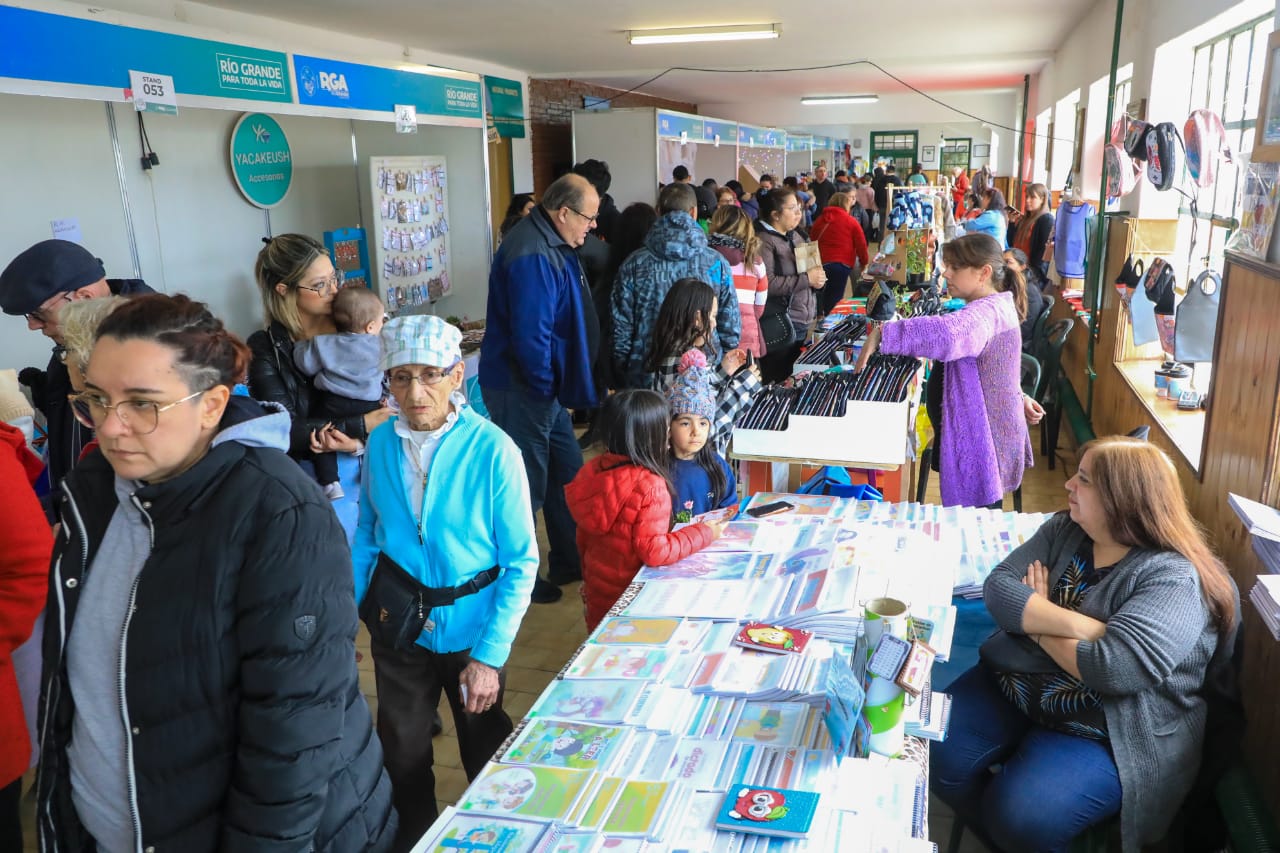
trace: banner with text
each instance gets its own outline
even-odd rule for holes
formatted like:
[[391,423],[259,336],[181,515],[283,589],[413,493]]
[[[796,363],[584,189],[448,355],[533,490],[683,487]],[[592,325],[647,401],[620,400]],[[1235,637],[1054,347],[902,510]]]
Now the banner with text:
[[414,105],[419,116],[436,115],[479,119],[483,117],[480,83],[476,81],[412,72],[295,54],[293,58],[299,104],[343,109],[394,112],[397,105]]

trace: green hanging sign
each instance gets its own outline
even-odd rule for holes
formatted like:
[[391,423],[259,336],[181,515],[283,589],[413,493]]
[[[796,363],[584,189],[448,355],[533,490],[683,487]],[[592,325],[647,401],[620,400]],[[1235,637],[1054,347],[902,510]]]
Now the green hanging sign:
[[238,188],[250,203],[260,208],[269,209],[282,203],[290,188],[293,170],[290,146],[283,130],[275,119],[262,113],[245,113],[237,122],[231,134],[230,157],[233,176]]

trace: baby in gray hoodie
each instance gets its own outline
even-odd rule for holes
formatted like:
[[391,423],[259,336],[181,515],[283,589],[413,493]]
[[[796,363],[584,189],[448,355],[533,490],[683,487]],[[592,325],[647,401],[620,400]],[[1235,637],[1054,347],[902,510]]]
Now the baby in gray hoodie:
[[[318,393],[315,402],[317,412],[326,417],[339,418],[367,414],[380,408],[384,397],[383,372],[380,368],[381,344],[379,335],[385,318],[384,305],[373,291],[364,287],[347,287],[338,291],[332,306],[333,319],[338,330],[336,334],[319,335],[294,345],[294,359],[298,370],[313,378]],[[336,452],[313,455],[316,478],[331,501],[345,496],[339,481]]]

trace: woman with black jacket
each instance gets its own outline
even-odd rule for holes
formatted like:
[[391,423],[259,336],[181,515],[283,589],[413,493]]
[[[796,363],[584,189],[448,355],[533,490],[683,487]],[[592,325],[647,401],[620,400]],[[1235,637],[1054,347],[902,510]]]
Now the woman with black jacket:
[[[790,376],[817,311],[818,295],[826,281],[826,274],[821,266],[810,267],[805,273],[798,273],[795,246],[806,239],[796,232],[802,218],[801,207],[793,190],[784,186],[773,190],[760,200],[760,216],[756,224],[760,256],[765,267],[768,283],[768,296],[764,313],[761,319],[761,333],[765,340],[766,352],[760,363],[762,378],[765,382],[779,382]],[[795,329],[791,341],[783,345],[770,340],[770,329],[778,327],[767,318],[783,313]]]
[[289,419],[280,407],[230,395],[250,359],[247,349],[200,302],[157,294],[131,300],[103,320],[86,374],[85,391],[73,399],[74,414],[96,430],[100,445],[62,483],[63,524],[54,552],[45,632],[38,791],[38,825],[42,851],[134,851],[311,850],[339,852],[388,849],[396,826],[382,753],[358,680],[355,658],[356,615],[350,555],[342,530],[318,486],[285,456]]
[[368,414],[334,420],[310,415],[313,392],[312,380],[296,368],[293,356],[294,343],[321,334],[332,334],[337,331],[332,318],[332,301],[343,280],[335,269],[323,244],[306,235],[287,234],[266,240],[254,268],[267,316],[267,328],[250,335],[247,341],[253,356],[249,368],[249,390],[254,399],[282,404],[291,417],[289,455],[298,460],[308,460],[313,452],[356,452],[372,430],[389,418],[392,410],[384,408]]

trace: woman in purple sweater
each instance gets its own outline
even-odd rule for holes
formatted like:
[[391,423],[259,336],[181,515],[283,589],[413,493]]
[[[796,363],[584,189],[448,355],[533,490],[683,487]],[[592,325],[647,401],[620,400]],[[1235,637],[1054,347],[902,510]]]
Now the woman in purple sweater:
[[943,246],[942,257],[949,293],[966,301],[965,309],[945,315],[919,317],[886,323],[871,330],[863,354],[864,361],[878,346],[883,352],[929,358],[945,365],[940,422],[934,423],[940,466],[940,488],[943,505],[999,506],[1004,494],[1020,485],[1024,470],[1034,463],[1020,383],[1021,336],[1020,323],[1026,311],[1025,283],[1020,273],[1005,266],[1000,244],[987,234],[969,234]]

